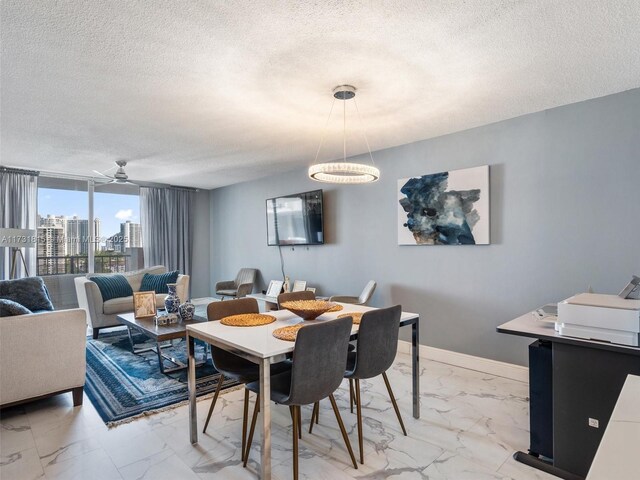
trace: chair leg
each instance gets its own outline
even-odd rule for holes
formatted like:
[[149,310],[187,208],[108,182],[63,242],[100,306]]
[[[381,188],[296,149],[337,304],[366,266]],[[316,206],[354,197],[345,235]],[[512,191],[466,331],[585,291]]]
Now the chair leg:
[[243,414],[242,433],[242,443],[241,456],[243,456],[246,446],[247,427],[248,419],[249,397],[249,390],[245,387],[244,396]]
[[351,445],[346,431],[335,400],[333,394],[330,394],[329,397],[335,415],[343,437],[343,439],[347,447],[354,468],[357,469],[357,465]]
[[[297,425],[296,424],[293,420],[294,420],[294,416],[298,415],[298,413],[296,409],[295,409],[293,405],[289,406],[290,413],[292,420],[292,424]],[[298,427],[297,430],[298,430],[296,433],[300,439],[302,438],[301,427],[301,423],[299,418],[298,417],[297,422]]]
[[224,377],[221,373],[219,378],[215,393],[210,406],[203,430],[203,433],[206,433],[206,431],[216,403],[224,380]]
[[351,379],[349,379],[349,395],[350,407],[350,411],[353,415],[354,397],[354,391],[353,380]]
[[309,432],[311,435],[313,428],[317,413],[319,409],[319,402],[315,402],[313,408],[310,424],[309,428]]
[[92,331],[92,338],[95,339],[93,340],[98,339],[99,333],[99,328],[93,328]]
[[393,406],[399,422],[404,435],[407,436],[407,432],[404,425],[399,409],[386,373],[387,372],[383,372],[382,375],[387,389]]
[[251,426],[250,428],[245,451],[243,455],[243,467],[246,467],[255,429],[256,422],[259,409],[260,396],[258,393],[256,396],[256,403],[255,403]]
[[296,406],[289,407],[292,408],[293,427],[292,431],[293,443],[293,479],[298,480],[298,433],[297,435],[299,425],[298,423],[300,411],[300,406]]
[[297,412],[297,421],[298,429],[299,439],[302,439],[302,428],[301,409],[299,405],[296,410]]
[[362,423],[361,400],[361,396],[360,383],[359,379],[355,379],[355,397],[357,417],[357,425],[358,439],[359,449],[360,463],[363,464],[363,438]]

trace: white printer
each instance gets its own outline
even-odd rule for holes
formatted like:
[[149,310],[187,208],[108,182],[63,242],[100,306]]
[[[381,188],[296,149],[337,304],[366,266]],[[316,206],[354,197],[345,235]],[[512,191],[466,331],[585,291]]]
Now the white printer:
[[620,298],[616,295],[585,293],[576,295],[558,303],[558,313],[556,329],[560,335],[596,340],[631,346],[639,346],[640,334],[640,300]]

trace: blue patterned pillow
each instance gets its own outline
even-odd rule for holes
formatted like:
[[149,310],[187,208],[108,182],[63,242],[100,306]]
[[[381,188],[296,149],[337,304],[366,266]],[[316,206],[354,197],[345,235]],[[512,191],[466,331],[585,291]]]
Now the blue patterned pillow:
[[0,299],[0,317],[5,317],[29,314],[33,312],[21,304],[14,301],[7,299]]
[[112,300],[110,299],[132,296],[133,292],[131,286],[127,280],[123,275],[116,274],[112,275],[102,275],[90,277],[90,280],[96,283],[102,295],[103,301]]
[[167,283],[176,283],[178,278],[179,272],[177,270],[161,274],[153,274],[145,273],[141,283],[140,291],[154,291],[157,293],[168,293]]

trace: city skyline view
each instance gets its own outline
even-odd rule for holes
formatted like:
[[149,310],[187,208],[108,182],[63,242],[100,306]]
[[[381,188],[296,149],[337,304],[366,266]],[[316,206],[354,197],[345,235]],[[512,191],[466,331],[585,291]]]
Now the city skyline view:
[[[139,196],[94,192],[94,218],[99,218],[101,223],[101,236],[107,238],[120,232],[120,224],[128,220],[134,223],[140,223],[139,204]],[[88,219],[88,197],[87,192],[83,191],[66,190],[45,188],[38,188],[38,213],[42,217],[49,215],[57,216],[62,215],[70,218],[76,216],[81,219]]]

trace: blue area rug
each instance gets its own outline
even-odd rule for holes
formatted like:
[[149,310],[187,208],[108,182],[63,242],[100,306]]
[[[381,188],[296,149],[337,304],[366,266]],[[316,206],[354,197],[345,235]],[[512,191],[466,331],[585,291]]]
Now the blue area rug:
[[[132,354],[126,329],[101,334],[98,340],[87,338],[87,367],[85,392],[105,423],[111,427],[125,422],[134,417],[163,409],[188,400],[187,381],[187,369],[165,375],[160,372],[157,354],[152,351],[141,354]],[[197,387],[197,397],[215,391],[220,375],[213,366],[209,355],[207,363],[196,369]],[[186,345],[185,340],[174,340],[174,346],[167,348],[163,348],[163,352],[187,364]],[[141,335],[134,334],[136,349],[154,345],[152,341]],[[196,359],[201,360],[203,353],[204,345],[196,343]],[[238,384],[233,381],[225,380],[223,390]],[[165,366],[174,366],[165,360]]]

